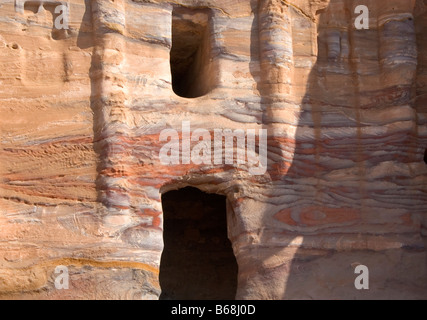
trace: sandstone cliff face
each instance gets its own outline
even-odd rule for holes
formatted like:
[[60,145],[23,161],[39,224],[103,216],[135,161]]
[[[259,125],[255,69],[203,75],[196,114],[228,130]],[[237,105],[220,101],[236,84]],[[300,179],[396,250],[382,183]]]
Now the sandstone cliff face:
[[[427,1],[419,0],[281,0],[182,0],[178,1],[148,0],[71,0],[66,3],[69,10],[69,29],[56,29],[55,1],[3,1],[0,5],[0,106],[1,110],[0,191],[0,297],[16,299],[157,299],[161,293],[159,271],[164,239],[162,193],[190,186],[226,197],[228,234],[238,265],[237,297],[245,299],[282,299],[427,298],[427,166],[424,159],[427,137]],[[159,154],[166,141],[161,141],[162,129],[176,129],[184,142],[183,121],[191,123],[191,129],[207,129],[213,139],[215,129],[267,130],[267,166],[264,174],[252,175],[247,162],[238,165],[196,164],[181,157],[178,165],[162,165]],[[354,267],[360,264],[369,267],[370,290],[356,290]],[[354,8],[361,4],[369,7],[369,29],[356,30]],[[68,266],[70,277],[69,289],[62,290],[55,288],[56,266]],[[256,152],[263,152],[260,141]]]

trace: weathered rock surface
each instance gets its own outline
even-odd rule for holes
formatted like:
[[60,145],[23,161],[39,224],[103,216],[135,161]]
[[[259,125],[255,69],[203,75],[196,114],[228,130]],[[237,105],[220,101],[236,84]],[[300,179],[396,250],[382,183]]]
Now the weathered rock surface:
[[[163,246],[162,193],[188,186],[227,196],[228,234],[239,266],[237,297],[245,299],[348,299],[427,298],[427,165],[423,159],[427,145],[427,0],[179,0],[69,0],[69,30],[57,30],[54,26],[56,1],[19,1],[0,3],[0,107],[1,111],[0,190],[0,299],[156,299],[160,296],[159,267]],[[248,165],[186,164],[183,157],[178,165],[162,165],[158,154],[166,142],[159,139],[161,131],[168,128],[180,131],[184,120],[191,122],[191,130],[202,128],[213,134],[214,129],[267,129],[267,171],[261,175],[250,174]],[[354,267],[360,264],[368,266],[370,274],[369,290],[354,289]],[[356,30],[354,8],[361,3],[370,9],[369,30]],[[55,289],[55,266],[68,266],[70,274],[69,290]]]

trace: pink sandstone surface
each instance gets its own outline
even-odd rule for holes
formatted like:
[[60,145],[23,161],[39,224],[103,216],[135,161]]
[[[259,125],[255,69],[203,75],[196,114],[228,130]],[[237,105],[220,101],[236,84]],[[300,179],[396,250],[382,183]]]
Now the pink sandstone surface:
[[[159,275],[164,244],[164,207],[161,194],[187,187],[225,196],[228,237],[238,264],[235,296],[240,299],[427,299],[427,165],[424,159],[427,143],[427,0],[65,0],[69,10],[69,30],[57,30],[54,26],[56,1],[16,1],[0,2],[0,299],[158,299],[162,291]],[[212,133],[217,129],[267,129],[267,167],[264,174],[252,175],[247,165],[186,164],[162,165],[159,158],[162,129],[181,130],[183,120],[191,122],[191,129],[202,128]],[[369,29],[356,30],[354,9],[358,4],[369,7]],[[354,285],[356,265],[369,267],[369,290],[357,290]],[[55,288],[56,266],[67,266],[71,277],[68,291]],[[175,276],[185,286],[192,278],[185,271]],[[188,240],[202,241],[196,229],[187,231]],[[204,222],[211,212],[203,204],[188,211],[205,211]]]

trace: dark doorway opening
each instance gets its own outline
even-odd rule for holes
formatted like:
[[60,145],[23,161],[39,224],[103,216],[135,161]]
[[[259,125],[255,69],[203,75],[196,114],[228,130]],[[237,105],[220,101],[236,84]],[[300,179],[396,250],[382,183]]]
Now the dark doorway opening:
[[191,300],[195,299],[208,300],[224,299],[229,300],[235,299],[237,284],[237,276],[238,268],[231,244],[227,236],[226,207],[226,197],[219,195],[205,193],[195,188],[188,187],[183,189],[168,192],[162,196],[162,201],[164,221],[164,247],[160,267],[160,284],[162,291],[160,300],[176,299]]

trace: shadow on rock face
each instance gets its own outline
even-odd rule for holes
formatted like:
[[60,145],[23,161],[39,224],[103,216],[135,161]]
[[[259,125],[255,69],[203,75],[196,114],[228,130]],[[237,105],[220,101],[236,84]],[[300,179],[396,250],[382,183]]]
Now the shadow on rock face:
[[[419,220],[422,216],[426,201],[420,186],[414,187],[413,182],[418,176],[411,170],[424,162],[417,134],[414,112],[417,54],[412,8],[408,5],[392,8],[374,3],[369,5],[371,21],[369,30],[357,30],[354,26],[354,9],[350,1],[331,0],[328,7],[318,12],[318,51],[317,60],[308,77],[305,94],[301,102],[294,142],[269,135],[269,153],[278,153],[283,158],[289,148],[294,150],[291,167],[276,161],[267,168],[272,181],[268,189],[268,201],[280,206],[267,205],[264,214],[263,229],[259,230],[259,244],[247,247],[240,257],[238,298],[271,299],[427,299],[426,251],[421,237]],[[274,88],[260,85],[265,114],[264,125],[269,131],[284,120],[275,116],[271,106],[283,103],[274,97]],[[369,268],[369,290],[355,289],[355,269],[360,264]],[[258,26],[254,24],[253,34],[259,33]],[[403,120],[409,126],[400,126]]]

